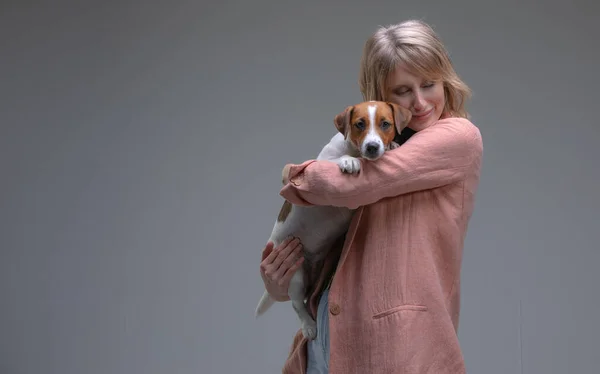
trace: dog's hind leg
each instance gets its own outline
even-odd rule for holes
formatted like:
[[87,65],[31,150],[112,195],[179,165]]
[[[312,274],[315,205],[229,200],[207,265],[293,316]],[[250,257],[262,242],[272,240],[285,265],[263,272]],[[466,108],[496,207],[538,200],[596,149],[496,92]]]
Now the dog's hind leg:
[[297,315],[301,323],[302,332],[305,337],[312,340],[317,337],[317,327],[316,323],[310,315],[304,301],[306,290],[304,278],[304,270],[301,268],[294,273],[289,285],[288,294],[291,300],[293,308]]

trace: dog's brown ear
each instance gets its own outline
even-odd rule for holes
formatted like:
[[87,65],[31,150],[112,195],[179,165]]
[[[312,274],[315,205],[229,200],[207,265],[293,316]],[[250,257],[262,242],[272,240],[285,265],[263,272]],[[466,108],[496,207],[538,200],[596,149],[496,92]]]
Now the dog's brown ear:
[[391,107],[394,117],[395,126],[398,133],[400,133],[407,125],[411,121],[412,113],[407,108],[402,107],[395,103],[388,102],[387,104]]
[[344,111],[335,116],[334,121],[335,126],[339,132],[345,135],[346,131],[350,125],[351,118],[354,107],[352,106],[347,106]]

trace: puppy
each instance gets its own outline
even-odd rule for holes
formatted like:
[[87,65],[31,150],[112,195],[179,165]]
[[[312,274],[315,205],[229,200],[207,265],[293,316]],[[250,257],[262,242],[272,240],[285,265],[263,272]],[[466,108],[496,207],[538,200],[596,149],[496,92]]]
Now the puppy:
[[[269,239],[276,246],[290,236],[299,238],[303,248],[304,263],[302,268],[297,270],[291,280],[288,292],[293,307],[300,321],[303,334],[307,339],[314,339],[317,334],[316,324],[310,315],[305,302],[307,291],[313,287],[322,267],[322,262],[336,240],[348,229],[354,210],[343,207],[323,206],[294,206],[285,200]],[[374,161],[381,157],[385,151],[397,148],[398,144],[393,141],[397,130],[399,134],[411,119],[411,112],[393,103],[377,101],[369,101],[347,107],[343,112],[335,116],[334,123],[338,131],[319,153],[317,160],[327,160],[337,163],[341,172],[354,174],[359,172],[361,164],[359,158]],[[256,317],[261,315],[275,302],[265,290],[255,312]]]

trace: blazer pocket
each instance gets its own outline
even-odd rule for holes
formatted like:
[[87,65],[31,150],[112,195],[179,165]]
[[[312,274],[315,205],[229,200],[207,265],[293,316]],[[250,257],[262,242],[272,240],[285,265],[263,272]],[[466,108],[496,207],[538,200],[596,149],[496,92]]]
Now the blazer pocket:
[[382,318],[401,311],[415,311],[424,312],[428,310],[427,306],[423,305],[407,304],[403,304],[405,305],[400,305],[386,310],[375,314],[373,315],[373,319],[377,319]]

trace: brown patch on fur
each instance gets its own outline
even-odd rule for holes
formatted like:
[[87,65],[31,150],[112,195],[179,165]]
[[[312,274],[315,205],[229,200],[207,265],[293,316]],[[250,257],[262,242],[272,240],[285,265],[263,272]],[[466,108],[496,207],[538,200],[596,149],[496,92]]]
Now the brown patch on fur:
[[350,123],[353,111],[354,106],[347,106],[344,111],[335,116],[334,121],[335,126],[337,130],[341,133],[345,135]]
[[394,103],[388,102],[386,103],[391,109],[394,120],[394,124],[398,133],[399,133],[407,126],[410,121],[412,117],[412,113],[407,109],[400,106]]
[[279,222],[283,222],[286,220],[290,213],[292,209],[292,204],[288,201],[286,200],[283,204],[279,213],[277,220]]
[[365,102],[355,105],[353,113],[351,118],[349,130],[349,138],[354,144],[358,149],[363,142],[368,133],[371,126],[368,110],[368,104],[375,105],[375,103],[363,103]]

